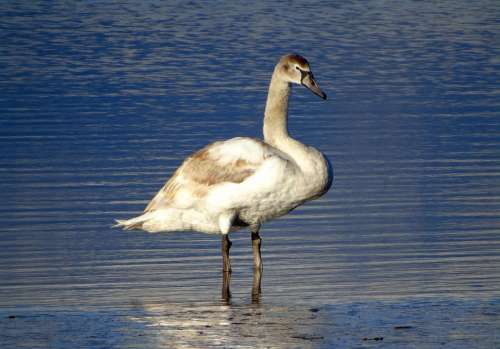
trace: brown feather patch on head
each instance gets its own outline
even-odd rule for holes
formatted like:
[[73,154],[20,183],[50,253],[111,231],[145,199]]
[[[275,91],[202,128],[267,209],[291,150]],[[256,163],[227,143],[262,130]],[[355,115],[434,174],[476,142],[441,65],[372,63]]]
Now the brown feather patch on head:
[[303,67],[309,66],[309,64],[307,60],[303,57],[299,55],[295,54],[292,54],[288,56],[288,58],[289,62],[298,64],[299,65]]

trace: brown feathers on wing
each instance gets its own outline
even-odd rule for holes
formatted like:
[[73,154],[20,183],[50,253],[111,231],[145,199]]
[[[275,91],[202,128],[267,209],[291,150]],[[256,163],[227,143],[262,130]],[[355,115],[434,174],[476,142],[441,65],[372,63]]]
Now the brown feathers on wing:
[[[149,212],[159,208],[174,205],[176,197],[181,191],[189,195],[194,198],[201,198],[207,193],[210,187],[224,182],[241,183],[255,172],[261,163],[260,161],[255,161],[255,155],[250,158],[245,158],[245,154],[238,155],[222,155],[224,152],[217,152],[215,148],[220,147],[227,147],[226,142],[215,142],[200,150],[187,158],[163,187],[150,202],[143,212]],[[257,140],[253,140],[261,145],[263,143]]]

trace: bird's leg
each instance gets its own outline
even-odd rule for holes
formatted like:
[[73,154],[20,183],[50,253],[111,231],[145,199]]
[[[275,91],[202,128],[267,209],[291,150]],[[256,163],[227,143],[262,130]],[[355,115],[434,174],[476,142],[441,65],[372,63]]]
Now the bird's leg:
[[253,278],[252,291],[251,297],[253,305],[254,304],[258,304],[260,303],[261,295],[261,285],[262,273],[260,268],[254,268]]
[[229,255],[229,251],[232,244],[230,240],[229,239],[228,234],[223,234],[222,237],[221,248],[223,260],[223,272],[231,273],[231,267]]
[[254,266],[254,270],[258,270],[261,271],[263,270],[263,266],[261,256],[261,239],[259,234],[258,231],[252,231],[252,246],[253,250]]
[[223,273],[222,292],[221,290],[222,299],[225,303],[229,304],[231,296],[230,287],[231,272],[223,272],[222,275]]

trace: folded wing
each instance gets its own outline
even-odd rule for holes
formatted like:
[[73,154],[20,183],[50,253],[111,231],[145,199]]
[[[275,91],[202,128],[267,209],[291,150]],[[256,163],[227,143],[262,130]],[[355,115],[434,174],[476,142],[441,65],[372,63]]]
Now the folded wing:
[[225,183],[242,183],[257,172],[266,159],[280,155],[277,150],[257,139],[238,137],[226,141],[213,143],[209,145],[188,157],[146,207],[144,212],[150,212],[162,208],[168,207],[187,208],[192,207],[216,186]]

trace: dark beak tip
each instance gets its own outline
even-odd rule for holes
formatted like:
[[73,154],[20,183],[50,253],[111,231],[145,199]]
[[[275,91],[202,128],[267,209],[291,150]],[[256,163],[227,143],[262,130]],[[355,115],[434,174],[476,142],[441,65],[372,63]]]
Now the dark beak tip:
[[327,95],[322,91],[321,90],[316,92],[314,91],[313,91],[315,94],[324,100],[328,99],[327,98]]

